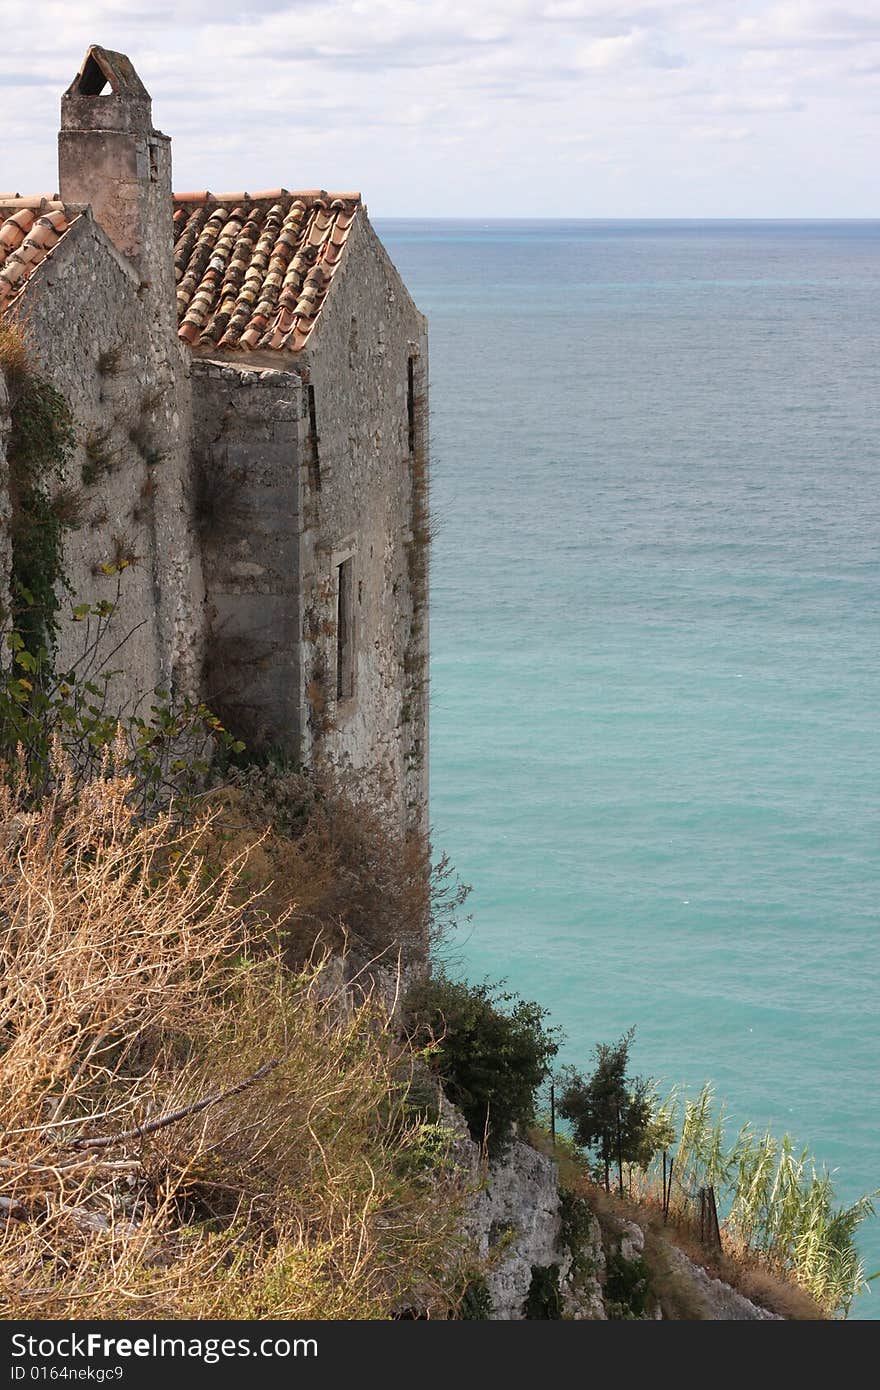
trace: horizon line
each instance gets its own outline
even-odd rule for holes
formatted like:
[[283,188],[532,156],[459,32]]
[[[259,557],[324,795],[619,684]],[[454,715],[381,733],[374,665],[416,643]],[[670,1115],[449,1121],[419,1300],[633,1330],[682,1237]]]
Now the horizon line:
[[870,216],[833,217],[816,215],[791,217],[777,216],[706,216],[602,215],[584,216],[564,215],[537,217],[507,216],[472,214],[416,214],[395,212],[370,214],[386,220],[466,222],[591,222],[599,223],[620,222],[644,222],[699,223],[710,222],[733,223],[826,223],[831,224],[880,223],[880,213]]

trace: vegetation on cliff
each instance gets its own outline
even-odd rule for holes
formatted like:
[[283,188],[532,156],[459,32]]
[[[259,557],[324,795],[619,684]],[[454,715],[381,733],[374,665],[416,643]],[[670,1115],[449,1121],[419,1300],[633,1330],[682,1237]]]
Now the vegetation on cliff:
[[[143,769],[172,769],[180,724],[160,711],[152,732],[118,727],[112,748],[103,736],[73,760],[50,728],[48,758],[8,757],[0,784],[0,1085],[9,1099],[0,1167],[0,1310],[8,1316],[384,1317],[413,1304],[449,1316],[475,1286],[474,1260],[460,1234],[467,1191],[450,1160],[451,1137],[423,1096],[426,1061],[492,1157],[529,1124],[558,1045],[541,1006],[489,985],[473,986],[437,975],[410,989],[401,1020],[369,984],[381,962],[416,961],[464,896],[444,864],[430,881],[428,845],[407,841],[361,785],[279,766],[234,768],[197,795],[187,773],[173,816],[155,811],[164,781]],[[655,1151],[680,1129],[671,1220],[679,1245],[697,1239],[685,1195],[707,1183],[726,1194],[723,1270],[803,1285],[826,1311],[846,1310],[864,1280],[853,1237],[872,1204],[835,1207],[830,1179],[790,1143],[745,1131],[728,1147],[706,1091],[677,1115],[644,1081],[627,1076],[629,1034],[599,1049],[593,1076],[567,1070],[560,1097],[582,1146],[558,1137],[557,1157],[572,1153],[587,1184],[591,1164],[620,1163],[619,1184],[640,1199],[641,1216],[657,1208]],[[674,1291],[682,1282],[657,1235],[657,1262]],[[530,1308],[556,1309],[539,1278]],[[723,1259],[696,1246],[701,1263]]]
[[492,1158],[503,1153],[516,1126],[523,1128],[534,1118],[536,1092],[550,1073],[550,1065],[558,1049],[557,1031],[546,1027],[547,1010],[533,1002],[524,1000],[496,985],[470,985],[438,974],[414,987],[407,996],[407,1029],[411,1045],[427,1053],[450,1100],[462,1111],[474,1141],[484,1145]]
[[615,1044],[598,1043],[596,1047],[596,1068],[589,1078],[573,1067],[564,1068],[559,1077],[557,1106],[560,1115],[570,1122],[575,1139],[583,1149],[594,1150],[603,1168],[605,1190],[609,1191],[611,1166],[616,1164],[619,1190],[623,1192],[623,1164],[647,1169],[656,1153],[674,1143],[675,1133],[666,1110],[657,1104],[654,1079],[628,1076],[629,1053],[636,1029],[632,1028]]
[[[452,921],[466,893],[423,836],[402,834],[371,781],[319,767],[240,763],[244,749],[203,705],[157,693],[148,713],[121,724],[106,702],[110,673],[95,662],[114,604],[71,605],[71,622],[83,624],[82,659],[57,673],[52,644],[63,590],[60,537],[77,510],[58,483],[70,445],[70,416],[49,385],[31,374],[16,337],[0,340],[0,363],[13,383],[12,482],[12,606],[0,637],[0,1081],[5,1107],[0,1164],[0,1317],[383,1318],[414,1307],[436,1316],[485,1314],[480,1271],[461,1234],[468,1192],[435,1106],[438,1079],[491,1159],[529,1126],[560,1041],[541,1006],[493,986],[425,976],[428,949]],[[559,1135],[553,1149],[567,1175],[561,1225],[577,1262],[577,1231],[609,1195],[610,1169],[648,1215],[644,1272],[610,1266],[612,1304],[641,1316],[647,1278],[678,1280],[658,1233],[656,1153],[675,1142],[676,1198],[666,1213],[682,1245],[695,1240],[687,1193],[710,1184],[722,1194],[726,1264],[807,1289],[826,1312],[845,1311],[865,1281],[853,1238],[872,1203],[836,1207],[830,1177],[790,1141],[745,1130],[728,1146],[707,1090],[683,1108],[660,1104],[651,1083],[627,1075],[631,1033],[599,1048],[591,1077],[569,1068],[560,1079],[560,1113],[570,1121],[576,1144]],[[560,1317],[563,1305],[554,1266],[534,1266],[526,1316]],[[399,965],[418,977],[399,1008]]]
[[259,897],[243,891],[247,854],[220,866],[210,854],[211,820],[184,829],[164,814],[147,824],[135,814],[132,777],[106,773],[78,788],[59,754],[54,788],[35,809],[23,789],[0,788],[0,1037],[0,1084],[5,1098],[0,1180],[0,1315],[7,1317],[159,1317],[316,1318],[389,1317],[404,1296],[443,1315],[459,1295],[461,1185],[447,1159],[442,1133],[407,1105],[412,1060],[375,991],[342,990],[322,963],[294,972],[284,962],[278,940],[285,923],[260,912]]
[[770,1270],[798,1281],[829,1314],[848,1312],[855,1297],[866,1287],[865,1272],[854,1240],[859,1225],[873,1214],[873,1193],[847,1206],[836,1203],[831,1174],[818,1164],[807,1148],[796,1145],[788,1133],[777,1139],[770,1131],[756,1133],[751,1125],[744,1125],[731,1143],[726,1138],[724,1108],[716,1109],[712,1088],[706,1085],[697,1096],[680,1104],[675,1097],[667,1108],[672,1116],[681,1110],[680,1135],[676,1151],[676,1187],[679,1207],[696,1188],[710,1184],[717,1189],[724,1217],[724,1241],[730,1252],[756,1256]]
[[[722,1259],[733,1272],[758,1269],[777,1284],[794,1281],[826,1316],[845,1315],[868,1282],[854,1238],[861,1223],[873,1214],[873,1193],[847,1206],[836,1204],[831,1175],[785,1133],[780,1139],[744,1125],[732,1143],[726,1140],[724,1107],[717,1114],[712,1089],[708,1084],[691,1100],[673,1094],[661,1103],[653,1081],[625,1076],[632,1029],[616,1044],[599,1044],[596,1049],[597,1066],[589,1078],[569,1067],[560,1074],[558,1112],[571,1123],[571,1134],[558,1141],[578,1170],[609,1192],[609,1167],[617,1166],[619,1197],[635,1198],[645,1211],[661,1211],[662,1220],[699,1248],[704,1262]],[[706,1222],[708,1192],[721,1218],[720,1243],[713,1239]]]
[[373,787],[323,771],[233,764],[244,750],[204,706],[157,691],[148,713],[121,721],[108,702],[109,671],[96,658],[115,606],[72,603],[67,620],[82,627],[81,658],[68,671],[55,670],[53,631],[65,592],[56,525],[38,554],[29,546],[46,506],[56,506],[73,423],[63,403],[33,374],[18,334],[7,330],[0,346],[0,366],[12,386],[12,600],[0,637],[0,1086],[6,1099],[0,1161],[0,1315],[23,1317],[389,1317],[406,1301],[441,1316],[456,1307],[470,1274],[461,1233],[462,1179],[449,1159],[449,1134],[412,1101],[415,1059],[395,1020],[394,980],[401,959],[423,961],[432,935],[464,895],[444,861],[432,868],[426,838],[402,835]]

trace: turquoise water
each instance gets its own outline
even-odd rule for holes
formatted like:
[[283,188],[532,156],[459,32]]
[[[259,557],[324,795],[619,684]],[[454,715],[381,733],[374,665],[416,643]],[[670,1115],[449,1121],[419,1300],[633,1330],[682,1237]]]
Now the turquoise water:
[[[733,1119],[790,1131],[833,1168],[842,1200],[880,1185],[878,1045],[880,491],[877,484],[880,365],[880,223],[379,223],[379,232],[430,324],[434,503],[439,522],[432,590],[432,816],[436,837],[472,888],[473,923],[455,949],[471,978],[504,976],[515,989],[546,1004],[567,1035],[564,1058],[587,1064],[592,1046],[636,1024],[636,1070],[691,1087],[713,1080]],[[873,1221],[861,1240],[869,1272],[880,1267],[880,1223]],[[861,1299],[856,1316],[878,1317],[877,1294]]]

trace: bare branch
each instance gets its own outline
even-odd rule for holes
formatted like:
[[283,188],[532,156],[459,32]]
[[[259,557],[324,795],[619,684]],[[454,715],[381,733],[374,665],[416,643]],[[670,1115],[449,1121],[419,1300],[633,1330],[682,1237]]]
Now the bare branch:
[[234,1086],[205,1098],[197,1102],[118,1135],[74,1139],[63,1146],[80,1151],[86,1149],[102,1149],[118,1145],[148,1135],[200,1112],[246,1090],[264,1077],[281,1064],[281,1058],[275,1058],[266,1063],[245,1079]]

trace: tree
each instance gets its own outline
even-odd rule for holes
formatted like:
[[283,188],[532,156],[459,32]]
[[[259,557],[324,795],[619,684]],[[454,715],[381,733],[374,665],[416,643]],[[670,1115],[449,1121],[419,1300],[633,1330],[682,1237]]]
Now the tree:
[[597,1154],[603,1165],[606,1191],[610,1189],[610,1169],[613,1162],[617,1163],[619,1187],[623,1193],[623,1162],[648,1166],[655,1152],[670,1141],[668,1121],[654,1110],[654,1083],[651,1078],[628,1077],[629,1052],[635,1033],[633,1027],[615,1044],[598,1043],[595,1048],[596,1068],[589,1078],[572,1066],[564,1069],[559,1077],[557,1107],[560,1116],[570,1121],[576,1143]]

